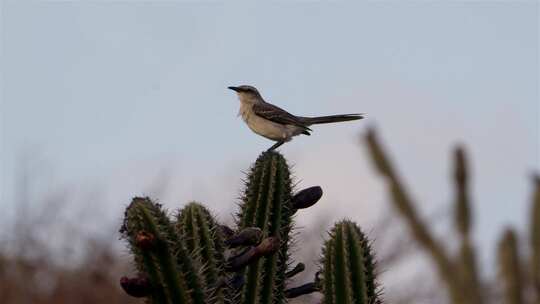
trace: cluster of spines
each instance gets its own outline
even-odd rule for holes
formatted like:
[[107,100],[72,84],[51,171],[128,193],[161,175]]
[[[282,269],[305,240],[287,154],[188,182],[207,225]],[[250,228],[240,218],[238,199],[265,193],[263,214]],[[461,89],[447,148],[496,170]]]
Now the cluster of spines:
[[322,277],[318,283],[324,295],[322,304],[361,304],[368,303],[372,304],[381,303],[377,286],[375,270],[375,260],[368,240],[357,225],[352,222],[347,220],[343,220],[335,225],[331,231],[329,238],[326,242],[323,251],[323,256],[321,260],[321,271]]

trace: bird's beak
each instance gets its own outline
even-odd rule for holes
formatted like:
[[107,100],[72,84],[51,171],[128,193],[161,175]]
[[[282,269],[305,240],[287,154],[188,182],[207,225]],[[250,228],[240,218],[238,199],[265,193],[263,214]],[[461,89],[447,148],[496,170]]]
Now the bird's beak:
[[240,92],[240,89],[238,87],[230,86],[227,88],[236,92]]

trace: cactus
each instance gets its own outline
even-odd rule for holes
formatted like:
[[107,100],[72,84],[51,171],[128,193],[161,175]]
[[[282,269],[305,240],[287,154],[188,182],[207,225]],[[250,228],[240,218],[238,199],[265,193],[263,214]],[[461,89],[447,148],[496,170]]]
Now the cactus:
[[[122,236],[127,239],[130,245],[130,249],[134,253],[135,257],[136,266],[139,272],[147,274],[151,287],[149,297],[154,303],[191,303],[187,279],[179,266],[175,261],[174,256],[174,250],[171,245],[177,243],[174,228],[159,204],[155,204],[147,198],[142,198],[136,197],[126,210],[124,223],[121,229]],[[188,260],[190,257],[184,256],[178,258]]]
[[[450,303],[463,304],[479,304],[487,302],[485,293],[487,284],[482,282],[478,273],[475,250],[470,235],[472,223],[468,189],[468,170],[467,159],[464,149],[459,146],[454,153],[454,171],[453,177],[456,194],[454,216],[456,230],[460,238],[460,249],[459,254],[455,256],[444,248],[443,242],[439,242],[418,215],[413,203],[378,139],[376,132],[372,129],[367,134],[366,139],[373,162],[379,173],[386,178],[392,202],[401,215],[406,221],[414,238],[422,246],[432,259],[442,280],[447,287]],[[531,251],[529,259],[525,262],[520,258],[518,241],[514,230],[508,228],[499,241],[498,253],[501,278],[504,284],[505,303],[512,304],[531,303],[540,303],[540,176],[533,176],[534,190],[532,199],[529,243]],[[522,269],[525,265],[528,271],[525,275]]]
[[280,242],[280,248],[278,252],[268,256],[249,266],[245,269],[246,282],[241,292],[241,303],[258,303],[262,304],[279,303],[285,303],[285,286],[287,267],[289,236],[292,226],[293,209],[291,203],[292,196],[290,175],[288,166],[283,156],[276,152],[265,152],[256,161],[249,174],[241,209],[238,215],[238,225],[240,229],[250,227],[257,227],[261,229],[264,237],[276,237]]
[[530,275],[536,299],[536,303],[540,303],[540,176],[538,175],[533,177],[534,189],[532,197],[531,208],[531,212],[530,231],[529,240],[531,249],[530,260],[530,268],[531,272]]
[[[233,229],[220,225],[203,205],[192,202],[183,207],[171,221],[162,207],[147,198],[134,198],[126,210],[124,222],[120,231],[129,244],[139,274],[135,278],[121,277],[120,284],[130,296],[147,298],[149,303],[160,304],[284,304],[291,298],[322,290],[319,279],[298,287],[286,289],[286,280],[305,270],[305,265],[301,263],[290,269],[291,262],[288,256],[293,224],[292,216],[299,210],[313,206],[322,197],[322,189],[318,186],[307,188],[293,195],[289,169],[284,157],[276,152],[264,152],[251,168],[237,218],[237,227]],[[339,223],[334,237],[329,241],[333,244],[346,242],[339,252],[326,249],[325,257],[333,261],[346,260],[348,272],[348,294],[355,301],[342,303],[368,304],[379,303],[375,288],[373,261],[368,242],[357,226],[350,221]],[[324,278],[339,277],[338,272],[329,271]]]
[[[293,195],[289,169],[285,158],[279,153],[270,151],[261,154],[249,172],[237,219],[237,226],[233,229],[219,224],[205,207],[198,203],[188,203],[172,221],[159,204],[154,203],[148,198],[134,198],[126,210],[121,232],[134,256],[138,275],[132,278],[122,277],[119,283],[128,295],[146,299],[149,304],[285,304],[289,299],[315,292],[323,292],[323,304],[377,304],[382,302],[376,278],[374,257],[368,240],[356,224],[348,220],[339,222],[332,228],[324,245],[320,269],[313,282],[287,289],[287,280],[305,269],[305,265],[299,262],[294,268],[288,256],[294,217],[302,209],[312,207],[322,196],[322,190],[319,186],[307,188]],[[412,235],[431,257],[443,282],[447,288],[450,303],[471,304],[487,303],[490,299],[478,270],[475,247],[471,235],[473,223],[469,190],[468,160],[463,148],[459,147],[454,151],[454,170],[452,176],[455,192],[454,222],[459,243],[459,254],[447,251],[444,240],[438,240],[422,220],[413,201],[378,141],[375,131],[371,130],[367,136],[367,143],[376,168],[386,178],[393,204],[409,226]],[[530,252],[526,260],[522,260],[517,237],[513,229],[507,229],[499,244],[499,264],[506,304],[540,303],[540,177],[536,176],[534,180],[529,241]]]
[[499,260],[501,276],[504,280],[505,289],[506,303],[511,304],[518,304],[523,303],[523,286],[520,262],[517,245],[517,238],[513,230],[507,229],[500,241],[499,246]]
[[375,276],[375,266],[374,257],[369,242],[358,226],[352,222],[347,220],[343,220],[335,225],[330,233],[330,237],[324,246],[321,272],[323,276],[320,283],[324,295],[323,304],[357,304],[368,303],[372,304],[381,303],[379,298]]
[[[206,208],[199,203],[193,202],[185,206],[178,214],[175,226],[178,236],[182,241],[182,245],[186,248],[197,268],[201,270],[202,281],[205,289],[205,297],[211,300],[212,303],[226,303],[228,300],[227,288],[221,288],[220,284],[220,280],[228,277],[225,271],[224,240],[220,228],[214,218]],[[199,293],[199,297],[203,296]],[[202,301],[204,304],[204,297]]]

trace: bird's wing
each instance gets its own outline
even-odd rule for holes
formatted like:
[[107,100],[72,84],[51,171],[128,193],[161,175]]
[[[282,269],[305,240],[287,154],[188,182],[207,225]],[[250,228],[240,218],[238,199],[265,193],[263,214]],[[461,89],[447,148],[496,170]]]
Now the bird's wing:
[[297,126],[302,128],[305,130],[310,130],[307,124],[294,115],[293,115],[282,109],[269,103],[258,103],[253,106],[253,110],[255,114],[266,119],[280,124]]

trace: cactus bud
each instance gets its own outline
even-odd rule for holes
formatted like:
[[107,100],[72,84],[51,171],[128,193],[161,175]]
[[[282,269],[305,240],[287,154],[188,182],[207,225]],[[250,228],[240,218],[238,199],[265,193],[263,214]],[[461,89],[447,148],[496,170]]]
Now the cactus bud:
[[301,263],[298,263],[293,269],[285,274],[286,277],[289,278],[290,278],[301,272],[305,270],[305,264]]
[[241,246],[256,245],[260,243],[262,236],[262,229],[255,227],[249,227],[242,230],[237,234],[233,236],[229,239],[225,241],[225,245],[226,245],[232,248],[234,247]]
[[227,238],[229,238],[233,236],[234,234],[234,230],[229,227],[225,225],[219,225],[219,228],[222,234]]
[[293,196],[292,201],[292,207],[295,209],[304,209],[312,206],[319,201],[323,194],[322,188],[319,186],[315,186],[302,190]]
[[154,235],[143,230],[138,233],[137,234],[135,238],[135,245],[139,248],[143,250],[149,250],[154,246],[155,242],[155,237]]
[[141,276],[134,278],[129,278],[124,276],[120,280],[120,284],[123,289],[128,295],[139,298],[149,296],[151,289],[150,281],[146,278]]
[[275,237],[268,237],[263,240],[258,246],[252,247],[238,255],[230,258],[228,262],[227,269],[231,271],[237,271],[250,264],[258,260],[260,257],[271,254],[277,251],[280,246],[280,242],[279,238]]
[[266,238],[256,247],[255,248],[258,256],[262,256],[273,253],[274,252],[278,250],[280,245],[280,239],[277,237],[270,237]]
[[308,294],[319,291],[318,287],[317,287],[315,282],[311,282],[294,288],[292,288],[285,290],[285,296],[288,298],[294,298],[298,297],[302,295]]

